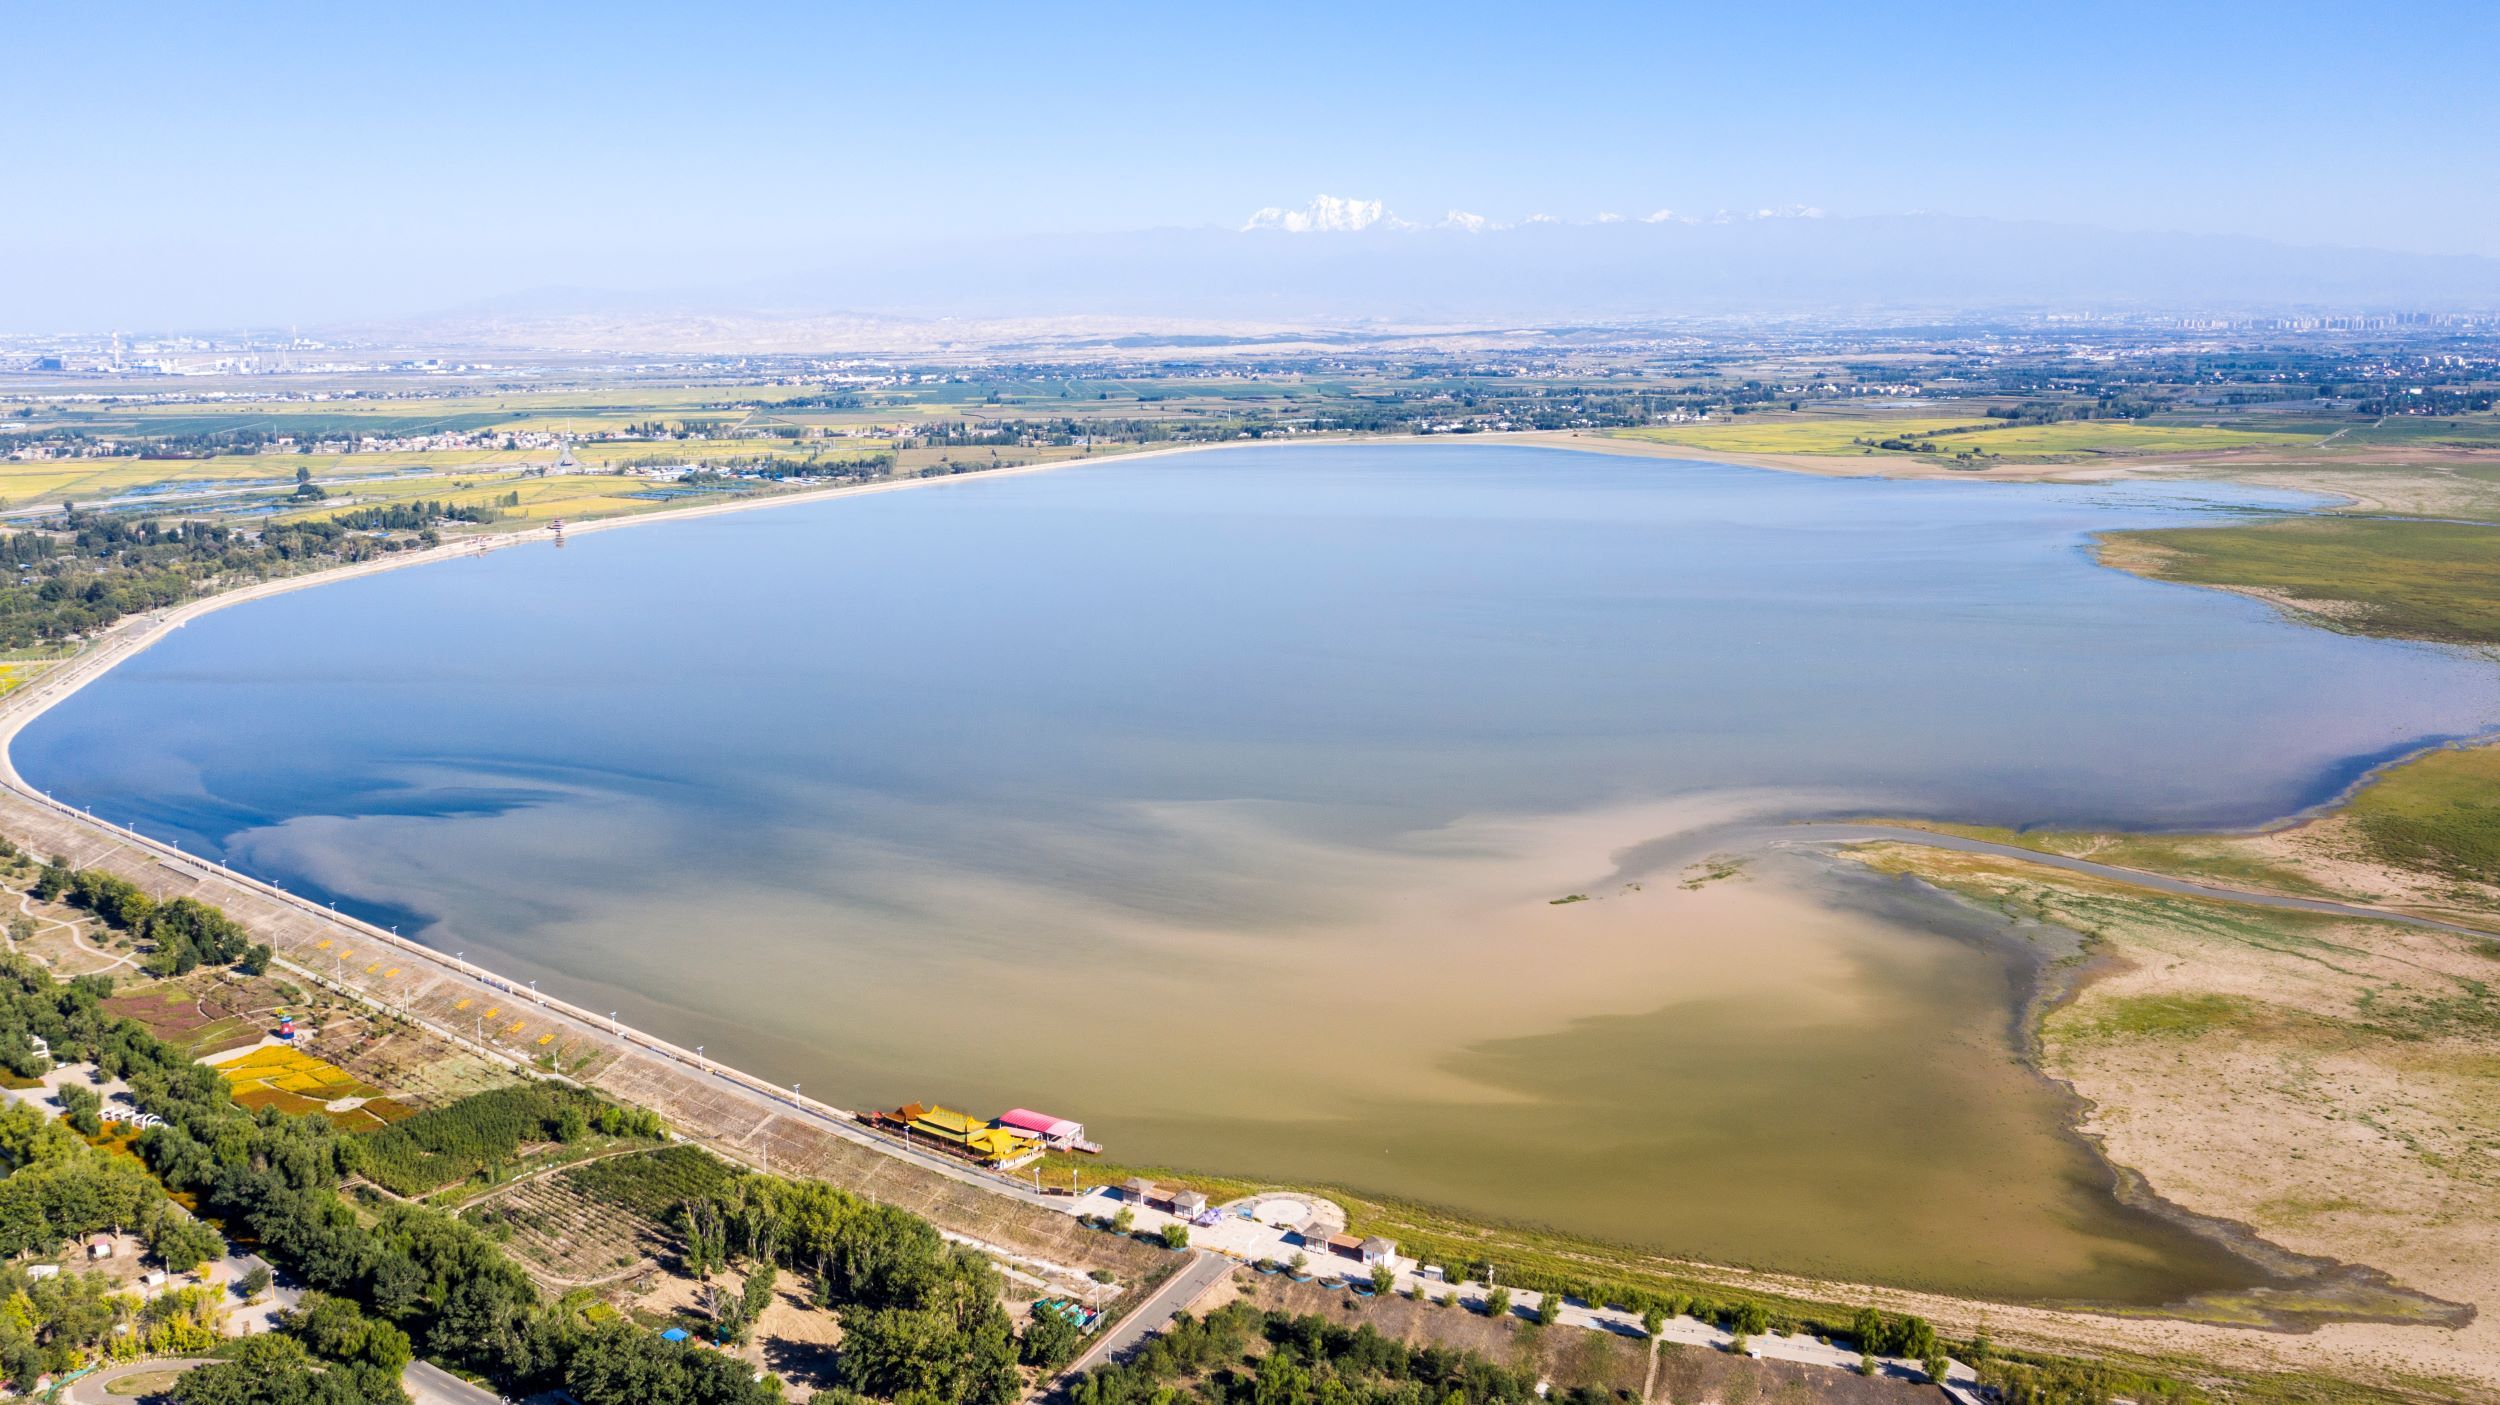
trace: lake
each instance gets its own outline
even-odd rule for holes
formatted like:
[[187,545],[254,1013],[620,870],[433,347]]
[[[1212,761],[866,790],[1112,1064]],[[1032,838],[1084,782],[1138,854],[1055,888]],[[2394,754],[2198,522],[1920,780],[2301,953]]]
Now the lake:
[[2089,534],[2302,501],[2240,487],[1853,481],[1506,445],[1257,447],[923,487],[595,534],[288,594],[203,617],[29,727],[14,754],[34,784],[692,1046],[841,1105],[1035,1106],[1083,1120],[1120,1160],[1334,1183],[1726,1261],[1987,1294],[2155,1303],[2249,1279],[2220,1251],[2110,1198],[2106,1171],[2063,1130],[2059,1096],[2008,1056],[2028,957],[1987,919],[1803,856],[1758,855],[1737,877],[1688,889],[1677,880],[1719,829],[1836,812],[2151,828],[2255,825],[2329,798],[2377,758],[2500,723],[2500,674],[2471,654],[2304,629],[2247,598],[2138,580],[2092,563]]

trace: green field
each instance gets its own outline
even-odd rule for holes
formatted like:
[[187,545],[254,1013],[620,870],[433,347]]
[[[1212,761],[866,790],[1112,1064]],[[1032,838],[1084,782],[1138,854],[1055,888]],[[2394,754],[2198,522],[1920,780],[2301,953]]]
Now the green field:
[[2393,769],[2359,792],[2346,808],[2372,857],[2395,866],[2489,884],[2500,884],[2500,749],[2480,747],[2433,751]]
[[2274,591],[2306,607],[2305,612],[2333,628],[2389,637],[2478,645],[2500,644],[2500,528],[2443,522],[2304,518],[2293,520],[2123,533],[2104,538],[2104,558],[2111,564],[2164,581]]
[[641,1153],[600,1158],[561,1173],[560,1179],[569,1187],[596,1200],[653,1221],[661,1221],[686,1201],[713,1197],[739,1173],[713,1155],[693,1145],[679,1144]]
[[1971,429],[1991,422],[1972,416],[1937,417],[1900,415],[1848,417],[1760,415],[1713,422],[1611,431],[1610,437],[1746,453],[1825,454],[1860,454],[1866,447],[1858,441],[1924,437],[1947,429]]

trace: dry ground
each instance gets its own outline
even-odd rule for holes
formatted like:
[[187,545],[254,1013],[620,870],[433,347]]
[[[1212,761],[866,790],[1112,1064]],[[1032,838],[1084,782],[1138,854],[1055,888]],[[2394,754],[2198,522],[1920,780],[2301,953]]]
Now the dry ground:
[[[2282,912],[2156,894],[2010,859],[1883,843],[1857,852],[1876,867],[1915,874],[1980,902],[2090,933],[2098,972],[2041,1024],[2041,1061],[2090,1103],[2084,1130],[2168,1200],[2241,1223],[2289,1250],[2375,1267],[2421,1293],[2485,1307],[2500,1301],[2500,996],[2500,945],[2421,927]],[[2474,1398],[2500,1398],[2500,1324],[2486,1312],[2462,1329],[2341,1323],[2308,1336],[2241,1341],[2258,1355],[2368,1378],[2392,1372],[2453,1379]],[[2154,1334],[2184,1342],[2212,1339],[2213,1330],[2171,1323]]]

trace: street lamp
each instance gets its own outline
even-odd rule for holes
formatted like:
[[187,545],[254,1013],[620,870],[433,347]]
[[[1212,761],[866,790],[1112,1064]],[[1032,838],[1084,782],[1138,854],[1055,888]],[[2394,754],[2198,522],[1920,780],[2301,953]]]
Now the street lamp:
[[704,1046],[698,1045],[695,1049],[698,1066],[702,1066],[704,1059]]
[[610,1018],[612,1035],[621,1035],[621,1030],[618,1020],[618,1012],[612,1010]]
[[534,1001],[543,1004],[543,999],[540,999],[537,988],[538,984],[537,979],[530,979],[529,984],[530,990]]

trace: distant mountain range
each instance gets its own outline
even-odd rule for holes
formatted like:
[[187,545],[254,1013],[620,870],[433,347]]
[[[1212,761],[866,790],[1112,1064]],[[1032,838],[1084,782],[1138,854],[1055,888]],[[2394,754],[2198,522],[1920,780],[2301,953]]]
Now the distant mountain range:
[[2020,312],[2267,312],[2500,309],[2500,259],[2302,246],[2254,238],[2118,232],[2083,226],[1937,215],[1830,217],[1811,210],[1697,217],[1669,214],[1570,222],[1539,217],[1507,226],[1458,211],[1428,222],[1402,219],[1373,202],[1324,197],[1302,210],[1262,209],[1239,228],[1168,229],[951,244],[854,258],[810,272],[650,296],[555,290],[491,302],[412,324],[459,340],[578,346],[626,335],[612,350],[716,343],[724,333],[754,337],[774,322],[808,342],[912,323],[916,343],[947,325],[967,341],[1115,335],[1120,327],[1260,329],[1451,328],[1764,316],[1883,320]]

